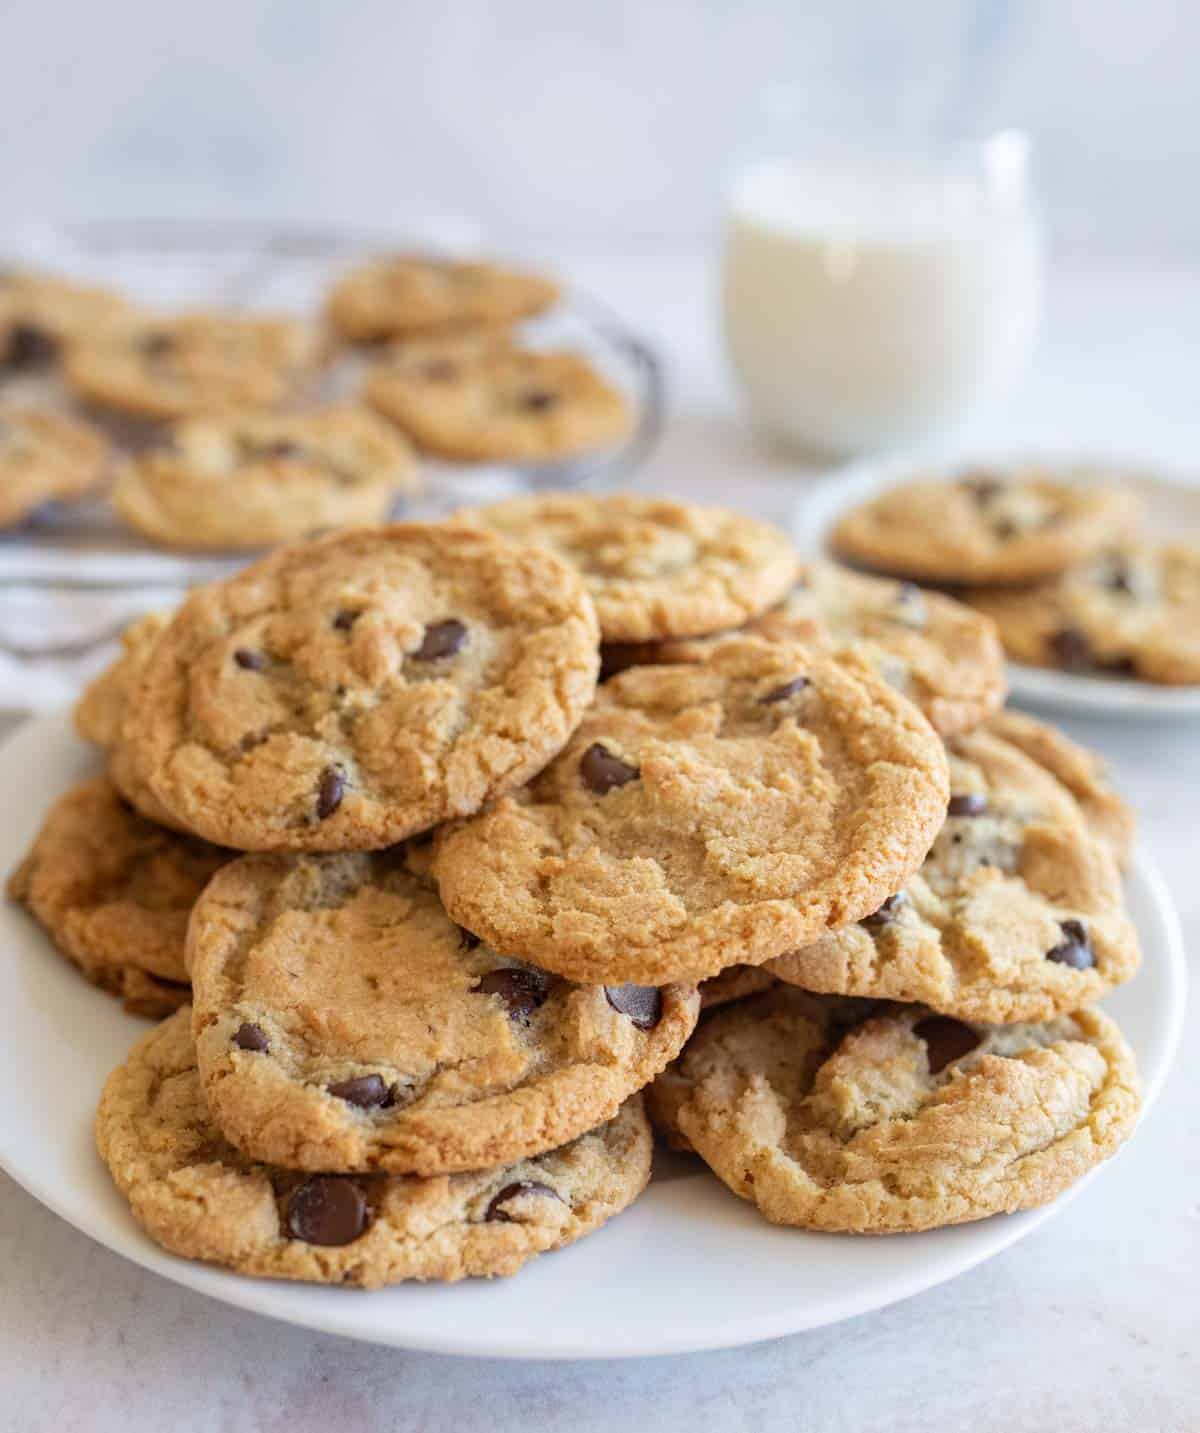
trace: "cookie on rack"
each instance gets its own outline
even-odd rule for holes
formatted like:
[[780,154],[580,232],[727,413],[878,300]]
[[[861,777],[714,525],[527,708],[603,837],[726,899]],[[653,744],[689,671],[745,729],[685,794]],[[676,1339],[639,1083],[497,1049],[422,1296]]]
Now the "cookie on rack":
[[43,368],[57,361],[64,345],[77,335],[120,318],[130,310],[128,304],[116,294],[99,287],[85,285],[28,270],[0,269],[0,378]]
[[492,263],[400,254],[375,258],[346,273],[331,290],[327,307],[330,321],[343,336],[355,342],[374,342],[384,339],[441,330],[481,327],[502,328],[548,309],[559,297],[559,287],[547,278]]
[[207,1112],[190,1029],[191,1012],[186,1006],[138,1042],[104,1087],[94,1130],[99,1151],[139,1224],[156,1242],[175,1254],[228,1267],[241,1274],[371,1288],[408,1280],[444,1281],[512,1274],[537,1254],[573,1243],[634,1202],[649,1180],[652,1139],[639,1096],[627,1102],[612,1120],[556,1151],[482,1172],[436,1176],[306,1174],[251,1161],[224,1140]]
[[580,571],[596,606],[603,640],[609,643],[692,636],[720,631],[759,617],[784,596],[793,580],[795,560],[788,538],[774,526],[727,509],[626,494],[573,494],[549,493],[462,511],[454,519],[549,548]]
[[951,794],[944,825],[924,864],[873,912],[770,964],[777,977],[813,991],[916,1001],[961,1019],[1006,1022],[1046,1019],[1084,1007],[1133,976],[1141,960],[1137,934],[1125,910],[1119,872],[1110,846],[1089,833],[1076,801],[1048,771],[1002,739],[982,729],[949,742]]
[[248,1155],[293,1169],[433,1174],[491,1167],[542,1154],[609,1120],[679,1052],[698,1019],[699,999],[694,987],[578,986],[497,954],[449,919],[434,891],[407,871],[401,854],[247,857],[230,864],[210,884],[192,916],[188,943],[199,1066],[209,1110],[223,1134]]
[[965,599],[995,622],[1009,655],[1018,662],[1087,675],[1132,677],[1145,682],[1168,685],[1200,684],[1200,544],[1132,538],[1112,544],[1089,561],[1073,567],[1057,579],[1010,591],[971,589]]
[[321,356],[316,330],[301,320],[274,316],[196,311],[177,315],[138,314],[82,332],[66,351],[63,370],[76,397],[96,407],[147,420],[175,420],[227,410],[274,408],[294,392],[301,380],[311,376]]
[[194,591],[154,644],[123,723],[121,746],[131,757],[134,775],[184,828],[240,850],[345,850],[383,848],[448,818],[474,813],[485,801],[527,781],[562,748],[593,696],[598,666],[597,629],[592,605],[577,574],[549,552],[460,527],[400,524],[339,534],[282,549],[226,580]]
[[838,659],[815,648],[745,638],[722,645],[704,665],[635,668],[606,683],[561,755],[528,786],[493,803],[476,818],[442,829],[435,837],[434,872],[451,916],[500,950],[582,982],[701,980],[735,964],[758,964],[871,912],[919,867],[944,817],[949,788],[943,745],[918,711],[854,656]]
[[346,405],[286,416],[252,414],[191,420],[178,426],[167,444],[150,448],[127,465],[114,488],[114,504],[129,523],[153,541],[174,548],[227,550],[262,548],[311,536],[316,531],[383,522],[401,493],[411,495],[420,490],[411,448],[393,427],[366,410]]
[[[920,590],[915,584],[855,572],[834,563],[817,561],[800,564],[785,600],[748,622],[742,632],[772,639],[817,642],[837,652],[856,646],[888,683],[911,699],[944,737],[971,728],[1003,702],[1006,687],[1003,651],[990,620],[947,595]],[[606,668],[616,671],[641,662],[702,662],[722,635],[700,640],[667,641],[620,649],[605,650]]]
[[569,351],[532,351],[508,343],[470,336],[439,343],[402,347],[369,374],[364,389],[365,400],[400,427],[421,450],[450,460],[539,462],[567,458],[614,445],[629,434],[634,420],[628,399],[584,355]]
[[8,895],[27,907],[60,949],[95,984],[122,999],[127,1009],[143,1015],[162,1015],[176,1009],[189,998],[189,980],[184,957],[186,927],[193,905],[211,876],[229,859],[229,853],[204,842],[164,830],[134,812],[105,778],[79,782],[56,801],[27,856],[9,877]]
[[930,1229],[1047,1204],[1118,1149],[1135,1127],[1141,1098],[1135,1060],[1116,1023],[1097,1010],[1084,1010],[1041,1023],[967,1024],[915,1006],[868,1006],[784,987],[716,1013],[704,1023],[653,1097],[654,1112],[676,1147],[693,1148],[734,1193],[751,1202],[772,1222],[817,1230],[878,1234]]
[[1090,832],[1108,843],[1122,868],[1129,862],[1136,831],[1136,815],[1114,788],[1106,763],[1102,757],[1070,739],[1062,730],[1015,709],[1005,708],[992,714],[985,723],[986,730],[1019,749],[1058,780],[1076,799]]
[[108,441],[90,425],[62,414],[0,403],[0,529],[15,526],[47,502],[78,499],[103,486],[108,476],[111,456]]
[[1140,503],[1130,491],[1071,479],[1071,475],[1031,466],[1009,470],[970,470],[955,479],[919,478],[890,488],[847,512],[833,528],[830,541],[835,554],[853,563],[897,576],[938,584],[1022,583],[1055,576],[1114,541],[1136,518]]

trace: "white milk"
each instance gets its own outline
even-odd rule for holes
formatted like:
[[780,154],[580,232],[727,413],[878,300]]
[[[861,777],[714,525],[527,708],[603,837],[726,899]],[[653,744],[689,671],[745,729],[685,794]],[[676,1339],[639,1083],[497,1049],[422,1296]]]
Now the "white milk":
[[1025,199],[1023,167],[979,177],[773,161],[751,169],[734,185],[727,224],[722,285],[727,350],[756,422],[777,440],[839,454],[908,443],[951,426],[980,398],[998,392],[1014,377],[1028,356],[1040,304],[1042,260],[1037,225]]

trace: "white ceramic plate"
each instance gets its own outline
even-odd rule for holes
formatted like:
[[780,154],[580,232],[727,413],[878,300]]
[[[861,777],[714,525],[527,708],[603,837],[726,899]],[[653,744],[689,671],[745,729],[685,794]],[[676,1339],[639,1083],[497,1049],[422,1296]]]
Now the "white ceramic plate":
[[[773,1227],[690,1161],[669,1160],[637,1206],[573,1248],[540,1258],[513,1279],[448,1286],[404,1286],[373,1293],[249,1279],[167,1255],[140,1232],[93,1149],[91,1128],[101,1083],[147,1026],[85,983],[22,911],[2,902],[0,912],[0,1084],[0,1164],[41,1202],[100,1243],[169,1279],[231,1304],[296,1324],[383,1344],[430,1351],[514,1358],[616,1357],[690,1352],[744,1344],[832,1323],[892,1303],[949,1279],[1014,1243],[1064,1205],[924,1234],[877,1239],[817,1235]],[[1108,1002],[1136,1049],[1150,1101],[1160,1088],[1178,1040],[1184,1004],[1185,969],[1176,915],[1155,869],[1139,858],[1129,880],[1129,899],[1145,947],[1145,970]],[[21,855],[50,803],[69,783],[94,771],[94,757],[74,739],[65,716],[29,722],[0,752],[0,788],[5,794],[5,828],[0,836],[0,871],[7,872]]]
[[[1025,706],[1089,716],[1135,718],[1200,716],[1200,687],[1172,688],[1132,680],[1087,676],[1010,663],[1008,670],[1011,695]],[[1161,535],[1191,534],[1200,541],[1200,484],[1197,475],[1144,470],[1135,464],[1081,458],[1077,452],[1069,456],[1044,454],[985,454],[985,460],[1000,467],[1034,458],[1070,470],[1072,481],[1129,486],[1143,497],[1146,530]],[[851,464],[820,480],[800,496],[793,513],[793,537],[803,556],[825,555],[827,535],[845,511],[918,472],[952,472],[972,461],[971,454],[948,458],[924,459],[908,458]]]

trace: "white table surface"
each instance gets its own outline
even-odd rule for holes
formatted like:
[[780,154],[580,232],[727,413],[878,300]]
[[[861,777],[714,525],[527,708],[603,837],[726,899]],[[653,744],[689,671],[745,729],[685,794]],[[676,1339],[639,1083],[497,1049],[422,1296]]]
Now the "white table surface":
[[[0,1175],[0,1429],[120,1430],[124,1433],[191,1433],[195,1430],[419,1430],[438,1433],[614,1429],[884,1432],[1077,1433],[1099,1429],[1196,1430],[1200,1420],[1200,1044],[1186,1038],[1177,1068],[1131,1150],[1048,1227],[980,1269],[904,1304],[833,1328],[730,1353],[623,1363],[513,1364],[407,1355],[272,1324],[171,1286],[90,1243]],[[970,430],[978,448],[1075,440],[1091,451],[1125,452],[1187,465],[1200,453],[1200,409],[1195,398],[1200,274],[1076,269],[1055,275],[1044,340],[1028,379],[1004,408]],[[716,351],[706,271],[699,264],[675,261],[577,263],[574,274],[617,306],[661,346],[670,379],[672,423],[641,486],[734,503],[784,521],[799,471],[756,450],[736,414]],[[1191,945],[1200,937],[1200,845],[1196,833],[1200,772],[1200,725],[1129,726],[1069,723],[1074,734],[1105,752],[1141,817],[1143,838],[1167,874]]]

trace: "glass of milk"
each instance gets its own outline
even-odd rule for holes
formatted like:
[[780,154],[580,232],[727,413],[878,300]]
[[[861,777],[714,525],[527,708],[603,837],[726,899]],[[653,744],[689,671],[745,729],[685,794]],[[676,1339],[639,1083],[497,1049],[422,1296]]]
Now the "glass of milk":
[[1042,244],[1028,179],[1028,138],[1007,130],[976,144],[948,145],[920,153],[859,144],[828,148],[803,157],[763,158],[737,174],[728,199],[722,267],[723,327],[728,355],[756,426],[779,444],[810,453],[848,455],[917,444],[941,435],[1012,382],[1028,358],[1039,316],[1043,268]]

